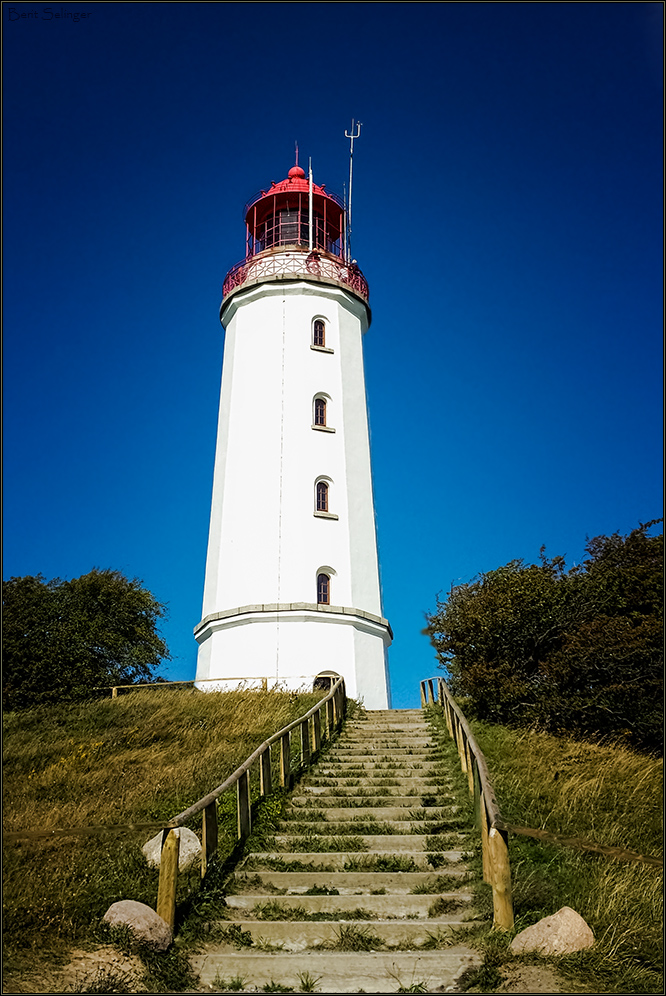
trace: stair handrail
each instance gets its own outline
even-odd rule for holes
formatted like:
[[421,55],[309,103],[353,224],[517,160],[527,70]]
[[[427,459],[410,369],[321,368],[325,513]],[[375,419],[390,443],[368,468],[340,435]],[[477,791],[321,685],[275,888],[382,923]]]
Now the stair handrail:
[[280,740],[280,786],[290,789],[294,778],[291,768],[291,731],[300,725],[301,739],[301,767],[307,767],[320,749],[323,738],[330,739],[334,732],[340,729],[346,712],[347,702],[344,678],[340,677],[331,683],[330,691],[307,712],[269,737],[222,783],[187,809],[170,819],[164,826],[162,833],[159,882],[156,912],[173,929],[175,921],[176,896],[180,842],[176,830],[202,811],[201,875],[203,879],[216,852],[218,843],[216,802],[218,797],[237,784],[237,818],[238,840],[244,840],[251,832],[250,770],[254,762],[259,761],[260,798],[268,797],[273,791],[270,747]]
[[[475,818],[481,832],[483,875],[483,880],[492,886],[493,898],[493,928],[509,930],[513,928],[514,919],[508,846],[508,828],[502,817],[492,784],[486,760],[470,728],[467,720],[443,678],[439,676],[420,681],[422,708],[427,708],[430,701],[433,707],[439,706],[444,715],[450,735],[457,747],[462,770],[467,776],[470,795],[474,800]],[[435,697],[434,682],[438,683]]]

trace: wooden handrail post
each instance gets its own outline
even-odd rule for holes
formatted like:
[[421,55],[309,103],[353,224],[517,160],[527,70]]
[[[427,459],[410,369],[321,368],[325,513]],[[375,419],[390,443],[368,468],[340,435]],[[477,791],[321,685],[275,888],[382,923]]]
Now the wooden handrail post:
[[473,756],[469,741],[465,738],[465,751],[467,767],[468,783],[469,792],[471,797],[474,798],[474,771]]
[[427,700],[425,688],[425,681],[420,682],[421,702],[421,707],[426,709],[427,704]]
[[180,842],[179,834],[174,829],[167,831],[163,831],[156,913],[164,920],[173,932],[175,923],[176,895]]
[[514,920],[507,835],[495,827],[491,827],[488,836],[489,840],[492,872],[493,905],[494,909],[493,929],[500,929],[509,930],[513,928]]
[[473,770],[472,774],[473,778],[473,793],[474,801],[475,821],[476,825],[480,830],[481,826],[481,781],[479,773],[477,761],[475,756],[473,764]]
[[317,710],[312,717],[313,721],[312,730],[312,744],[313,752],[315,753],[319,751],[321,746],[321,723],[320,710]]
[[466,757],[466,737],[459,721],[456,716],[456,726],[458,735],[457,737],[458,751],[460,759],[462,772],[466,774],[467,772]]
[[326,714],[328,730],[328,738],[331,739],[335,731],[335,722],[334,715],[333,698],[327,700],[326,707]]
[[447,698],[445,698],[445,713],[446,721],[450,736],[453,740],[454,738],[451,715],[451,709],[450,704]]
[[[493,929],[512,929],[514,922],[507,830],[499,828],[504,826],[490,780],[486,760],[465,718],[457,707],[444,679],[439,679],[438,691],[449,731],[458,751],[462,771],[467,777],[469,791],[474,801],[475,820],[481,831],[483,880],[492,886],[494,914]],[[425,689],[427,683],[433,691],[432,678],[420,683],[422,704],[426,696]]]
[[290,773],[291,769],[290,758],[290,734],[288,732],[281,737],[280,744],[280,780],[281,786],[290,788],[291,777]]
[[483,881],[488,884],[492,884],[490,858],[490,848],[488,836],[488,821],[485,797],[482,789],[480,795],[480,811],[481,833],[482,855]]
[[270,746],[261,754],[260,761],[260,796],[265,797],[272,793],[271,751]]
[[251,807],[250,784],[250,774],[249,770],[242,773],[237,782],[237,807],[238,839],[245,839],[251,833]]
[[438,699],[440,707],[444,710],[445,700],[443,681],[441,678],[437,678],[438,686]]
[[310,750],[309,723],[306,718],[300,725],[301,739],[301,762],[303,767],[307,767],[309,765],[310,757]]
[[211,860],[217,852],[218,838],[218,828],[216,806],[217,806],[216,799],[204,809],[202,819],[202,840],[201,863],[201,877],[204,878],[207,872]]
[[434,690],[433,679],[427,679],[427,683],[429,691],[430,702],[434,706],[436,702]]
[[118,694],[118,688],[115,686],[113,686],[111,691],[111,695],[112,699],[117,698]]

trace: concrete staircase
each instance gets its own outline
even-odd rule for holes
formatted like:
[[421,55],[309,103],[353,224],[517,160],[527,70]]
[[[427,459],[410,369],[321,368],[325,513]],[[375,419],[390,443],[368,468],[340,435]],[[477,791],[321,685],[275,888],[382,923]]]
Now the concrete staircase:
[[481,962],[477,953],[460,941],[462,931],[474,923],[464,847],[473,828],[461,819],[461,802],[466,805],[455,752],[442,750],[421,710],[372,711],[347,723],[342,735],[297,787],[267,851],[248,854],[234,874],[226,902],[236,917],[223,925],[225,943],[208,945],[205,952],[191,960],[203,983],[218,992],[243,981],[248,991],[274,986],[327,993],[437,991],[452,987],[463,970]]

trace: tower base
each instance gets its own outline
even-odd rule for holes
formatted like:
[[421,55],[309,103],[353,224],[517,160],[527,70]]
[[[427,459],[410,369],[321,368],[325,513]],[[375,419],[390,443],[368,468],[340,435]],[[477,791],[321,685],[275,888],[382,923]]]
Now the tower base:
[[277,687],[293,690],[312,686],[315,677],[323,671],[333,671],[344,677],[348,696],[362,701],[366,708],[382,709],[391,707],[387,666],[387,650],[393,637],[387,620],[358,609],[309,603],[243,606],[208,616],[194,629],[199,648],[195,685],[202,690],[219,690],[241,685]]

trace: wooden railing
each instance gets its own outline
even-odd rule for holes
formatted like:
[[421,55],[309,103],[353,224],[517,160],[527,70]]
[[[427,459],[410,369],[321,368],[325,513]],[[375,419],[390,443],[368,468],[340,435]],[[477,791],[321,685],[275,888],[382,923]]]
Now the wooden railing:
[[[224,687],[225,683],[236,683],[238,687],[246,688],[251,687],[259,687],[264,691],[268,690],[268,683],[270,679],[265,676],[254,676],[228,677],[222,678],[199,678],[176,681],[164,681],[95,687],[92,691],[111,691],[111,698],[117,698],[119,692],[135,692],[142,689],[153,688],[163,689],[178,686],[186,686],[193,687],[208,684],[223,686],[214,690],[228,690]],[[312,682],[317,675],[311,673],[306,675],[290,675],[288,679],[292,682],[297,679],[301,679],[304,684]],[[274,680],[273,686],[279,688],[280,684],[279,680]]]
[[202,812],[202,837],[201,876],[204,877],[217,851],[218,842],[217,801],[226,792],[236,786],[237,804],[237,832],[239,841],[245,839],[251,832],[251,811],[250,772],[253,764],[259,763],[260,797],[269,796],[273,790],[271,746],[279,743],[279,785],[288,789],[292,786],[294,775],[291,765],[291,733],[298,728],[300,735],[300,768],[306,768],[320,749],[323,741],[340,729],[346,710],[346,697],[344,679],[340,678],[333,683],[329,692],[309,711],[267,739],[220,785],[187,809],[171,819],[163,829],[157,904],[156,911],[173,929],[175,921],[177,879],[180,842],[175,830]]
[[503,929],[513,929],[514,920],[508,845],[508,829],[502,818],[491,782],[485,758],[476,741],[462,712],[456,704],[444,679],[438,677],[424,680],[420,683],[422,708],[426,708],[429,703],[442,709],[449,732],[457,747],[462,770],[467,776],[470,795],[474,799],[475,819],[481,833],[483,872],[483,880],[492,886],[493,898],[493,927]]

